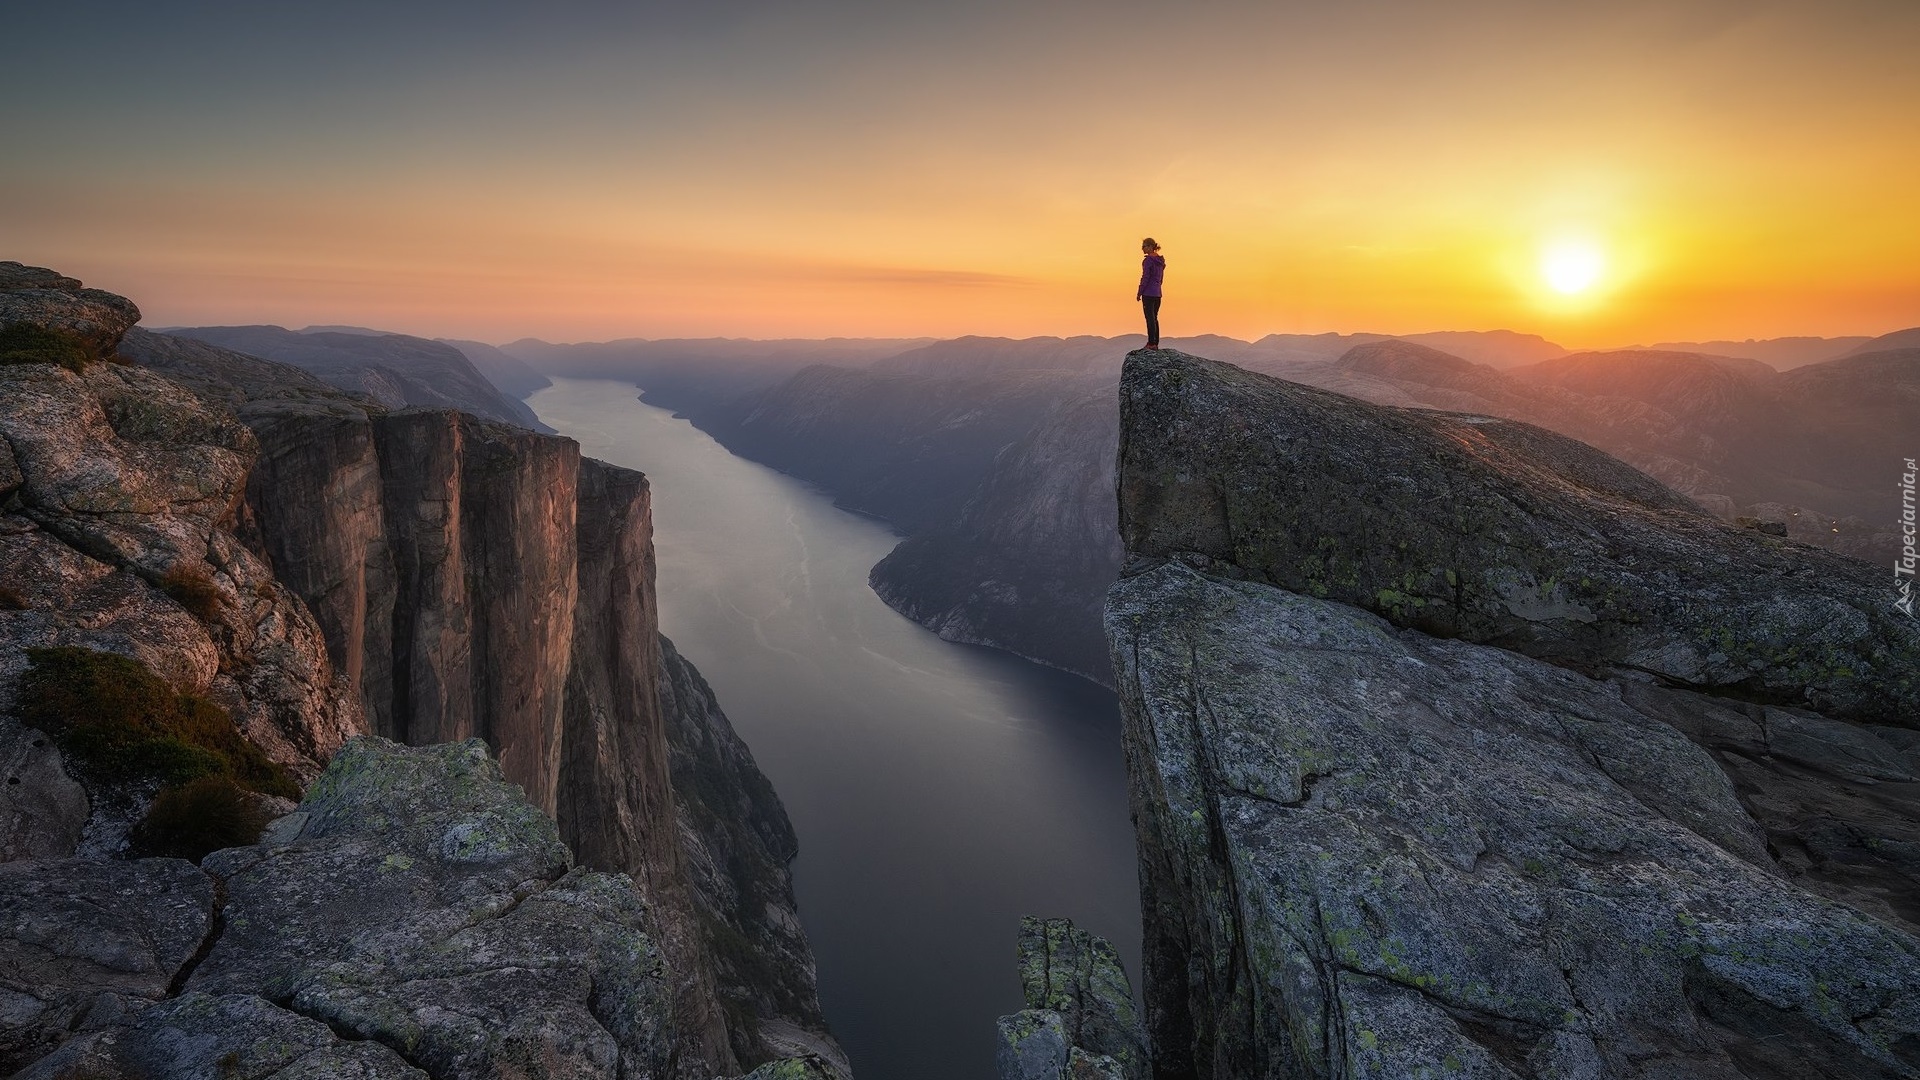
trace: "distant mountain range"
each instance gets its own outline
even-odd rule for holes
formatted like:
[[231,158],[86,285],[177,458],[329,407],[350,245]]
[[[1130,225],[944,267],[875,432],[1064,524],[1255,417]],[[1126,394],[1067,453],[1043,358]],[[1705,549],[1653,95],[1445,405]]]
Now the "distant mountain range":
[[1878,339],[1860,336],[1831,338],[1799,337],[1737,341],[1721,340],[1698,342],[1669,342],[1632,348],[1652,351],[1706,354],[1756,360],[1782,371],[1839,358]]
[[[1122,559],[1112,496],[1118,419],[1114,395],[1122,359],[1142,338],[967,338],[930,342],[634,342],[579,345],[515,342],[501,349],[548,373],[631,379],[647,400],[684,414],[735,452],[822,485],[844,506],[891,520],[907,537],[872,573],[873,586],[891,605],[951,639],[993,645],[1103,681],[1109,677],[1098,613]],[[1920,430],[1920,349],[1909,346],[1917,331],[1877,338],[1820,339],[1819,347],[1849,355],[1777,370],[1798,355],[1780,342],[1738,343],[1757,358],[1662,348],[1572,353],[1541,339],[1503,332],[1414,335],[1275,335],[1252,342],[1220,337],[1168,339],[1169,346],[1380,404],[1431,408],[1524,420],[1602,448],[1726,518],[1772,521],[1800,540],[1879,562],[1893,551],[1891,480],[1895,451]]]

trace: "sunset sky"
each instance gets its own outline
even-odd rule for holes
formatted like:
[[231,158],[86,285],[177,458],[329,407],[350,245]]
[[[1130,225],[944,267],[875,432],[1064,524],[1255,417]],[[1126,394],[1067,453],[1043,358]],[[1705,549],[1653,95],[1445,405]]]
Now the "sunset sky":
[[1723,337],[1876,334],[1920,323],[1920,4],[1909,0],[1543,3],[1004,2],[932,5],[854,2],[153,4],[65,0],[8,11],[9,61],[0,67],[0,256],[50,266],[137,299],[150,323],[357,323],[432,335],[514,338],[1128,333],[1140,236],[1158,236],[1168,259],[1168,334],[1515,328],[1578,347]]

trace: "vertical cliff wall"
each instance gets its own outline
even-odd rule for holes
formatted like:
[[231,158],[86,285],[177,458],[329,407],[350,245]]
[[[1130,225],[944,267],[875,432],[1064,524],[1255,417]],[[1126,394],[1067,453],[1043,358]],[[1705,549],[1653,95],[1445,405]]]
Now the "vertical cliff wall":
[[[124,351],[140,362],[228,403],[260,446],[246,489],[247,539],[313,613],[335,667],[363,705],[371,733],[416,745],[479,737],[497,752],[504,775],[550,816],[584,865],[627,872],[659,913],[658,946],[676,976],[676,1025],[715,1074],[796,1048],[837,1057],[820,1019],[809,951],[799,929],[785,867],[793,853],[785,815],[748,755],[709,698],[670,693],[657,626],[650,501],[644,475],[579,456],[578,444],[442,410],[389,411],[350,394],[289,379],[289,369],[195,342],[133,332]],[[766,868],[767,885],[730,891],[709,889],[689,866],[689,853]],[[720,786],[677,798],[676,738],[724,755],[728,768],[696,774]],[[682,805],[748,806],[786,832],[785,845],[734,836],[724,813],[684,812]],[[771,904],[792,933],[790,941],[764,931]],[[770,955],[747,957],[759,943],[775,943]]]

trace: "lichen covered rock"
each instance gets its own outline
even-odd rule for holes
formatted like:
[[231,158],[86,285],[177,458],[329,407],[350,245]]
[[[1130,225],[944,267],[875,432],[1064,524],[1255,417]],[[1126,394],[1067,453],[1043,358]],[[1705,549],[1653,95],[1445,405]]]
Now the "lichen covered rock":
[[1920,930],[1914,922],[1920,827],[1912,630],[1880,612],[1865,565],[1705,518],[1648,478],[1582,445],[1512,422],[1364,405],[1176,353],[1133,355],[1124,377],[1120,499],[1130,572],[1110,593],[1107,611],[1141,853],[1148,1023],[1159,1077],[1908,1077],[1920,1075]]
[[1068,1044],[1087,1055],[1107,1058],[1126,1080],[1145,1080],[1149,1073],[1145,1037],[1127,979],[1113,944],[1074,926],[1068,919],[1022,918],[1018,949],[1023,994],[1030,1010],[1045,1010],[1061,1016]]
[[182,861],[14,863],[0,871],[27,883],[0,904],[0,957],[27,982],[0,985],[0,998],[12,1012],[34,1007],[48,1017],[37,1045],[18,1047],[22,1059],[80,1031],[31,1075],[89,1068],[104,1076],[169,1079],[213,1075],[209,1061],[254,1076],[582,1077],[708,1077],[675,1008],[674,979],[655,946],[654,917],[628,877],[575,868],[552,822],[509,783],[479,740],[412,749],[368,736],[344,746],[295,812],[276,822],[258,844],[215,852],[197,868]]
[[123,336],[142,317],[136,306],[125,298],[102,290],[85,288],[80,281],[41,268],[10,261],[0,261],[0,328],[22,325],[54,332],[73,341],[89,360],[112,356]]
[[1529,424],[1480,416],[1378,406],[1165,349],[1130,355],[1121,382],[1120,527],[1130,555],[1138,559],[1197,558],[1285,589],[1348,603],[1441,636],[1466,638],[1574,666],[1632,665],[1672,682],[1779,704],[1806,705],[1847,719],[1905,726],[1920,724],[1920,626],[1891,609],[1885,574],[1859,561],[1718,521],[1681,496],[1606,454]]

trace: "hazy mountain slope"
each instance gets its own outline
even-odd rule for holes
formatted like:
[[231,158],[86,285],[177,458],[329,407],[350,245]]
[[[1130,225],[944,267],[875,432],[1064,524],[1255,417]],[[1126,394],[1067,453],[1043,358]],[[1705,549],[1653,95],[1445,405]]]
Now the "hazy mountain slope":
[[439,339],[440,343],[456,348],[497,388],[511,397],[522,399],[552,384],[550,380],[518,358],[495,347],[481,342],[453,339]]
[[[1271,334],[1253,343],[1255,355],[1225,351],[1211,351],[1207,355],[1254,370],[1276,373],[1269,365],[1309,364],[1332,361],[1358,346],[1392,340],[1410,342],[1496,368],[1503,368],[1565,355],[1567,350],[1538,336],[1499,330],[1491,331],[1446,331],[1399,335],[1370,333]],[[1212,346],[1199,338],[1180,341],[1176,347],[1206,349]]]
[[556,344],[525,338],[499,347],[505,352],[548,374],[575,378],[618,379],[638,385],[645,400],[697,419],[715,406],[752,391],[774,386],[805,368],[821,364],[854,369],[927,343],[927,339],[804,339],[759,341],[731,339],[630,339],[599,343]]
[[1794,425],[1777,434],[1782,440],[1770,459],[1786,482],[1781,489],[1798,496],[1779,499],[1866,518],[1891,528],[1897,507],[1891,492],[1902,461],[1920,434],[1920,346],[1854,355],[1788,372],[1780,378],[1780,393],[1793,408]]
[[413,406],[458,409],[480,417],[551,434],[522,402],[498,389],[455,347],[421,338],[356,332],[295,332],[276,326],[182,327],[166,332],[302,368],[334,386],[365,393],[389,407]]
[[1028,432],[1064,397],[1103,380],[1095,377],[1040,372],[982,377],[860,371],[821,366],[805,369],[778,386],[731,402],[726,408],[695,415],[696,422],[735,453],[824,486],[842,506],[887,519],[905,532],[916,532],[952,521],[1005,447]]
[[1432,348],[1479,363],[1502,369],[1552,358],[1566,354],[1568,350],[1539,336],[1503,330],[1489,331],[1447,331],[1402,335],[1395,335],[1398,339]]
[[1632,348],[1656,351],[1694,353],[1758,360],[1782,371],[1839,357],[1873,339],[1859,336],[1829,338],[1815,337],[1788,337],[1769,339],[1748,339],[1744,341],[1719,340],[1702,342],[1670,342]]
[[1856,355],[1900,349],[1920,348],[1920,326],[1890,333],[1865,341],[1853,348],[1847,355]]
[[1896,448],[1920,426],[1914,388],[1914,350],[1894,350],[1811,364],[1781,374],[1756,361],[1673,353],[1629,352],[1578,355],[1511,371],[1517,379],[1574,393],[1577,410],[1566,423],[1549,425],[1616,454],[1689,495],[1723,495],[1741,507],[1781,503],[1838,519],[1822,526],[1828,537],[1862,541],[1861,555],[1878,543],[1870,538],[1892,520],[1893,506],[1887,494]]
[[1112,493],[1118,428],[1112,385],[1103,384],[1061,403],[1002,451],[954,521],[911,534],[871,570],[870,584],[888,604],[948,639],[997,647],[1104,682],[1108,680],[1108,660],[1100,645],[1102,597],[1119,570],[1121,555]]

